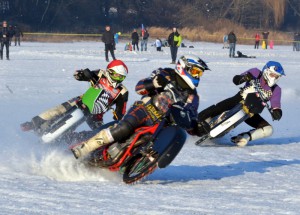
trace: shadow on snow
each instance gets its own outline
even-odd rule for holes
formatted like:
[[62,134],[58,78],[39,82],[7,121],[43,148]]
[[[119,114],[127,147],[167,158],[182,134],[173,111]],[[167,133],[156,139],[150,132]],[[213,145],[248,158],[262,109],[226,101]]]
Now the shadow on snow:
[[158,180],[165,181],[161,183],[184,182],[198,180],[219,180],[223,178],[230,177],[238,176],[250,172],[264,173],[269,171],[268,168],[274,168],[283,166],[290,165],[300,164],[300,160],[273,160],[269,161],[262,161],[242,162],[220,166],[215,165],[203,166],[190,166],[186,165],[178,166],[169,166],[168,168],[157,171],[146,180],[149,181],[154,181]]

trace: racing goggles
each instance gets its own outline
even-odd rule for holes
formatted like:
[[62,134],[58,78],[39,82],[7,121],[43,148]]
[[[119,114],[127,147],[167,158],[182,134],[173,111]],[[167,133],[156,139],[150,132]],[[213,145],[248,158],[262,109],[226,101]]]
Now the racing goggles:
[[116,83],[121,83],[123,80],[124,82],[124,80],[126,76],[120,74],[111,69],[107,70],[109,71],[110,77],[112,80],[118,82]]
[[190,75],[195,78],[200,78],[203,74],[203,70],[201,68],[194,66],[189,70]]
[[269,74],[270,77],[273,78],[277,79],[281,77],[282,76],[278,73],[270,71]]

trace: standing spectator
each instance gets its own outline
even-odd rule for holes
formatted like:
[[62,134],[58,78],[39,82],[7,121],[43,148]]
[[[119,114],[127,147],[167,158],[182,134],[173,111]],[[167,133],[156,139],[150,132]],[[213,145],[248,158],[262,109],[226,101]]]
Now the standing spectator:
[[149,36],[149,34],[147,30],[145,29],[146,30],[142,31],[141,37],[142,35],[141,46],[141,51],[145,50],[146,52],[147,50],[147,44]]
[[9,60],[9,41],[10,37],[9,30],[7,26],[7,22],[5,21],[4,20],[2,24],[3,26],[0,32],[1,46],[1,61],[3,58],[3,51],[5,45],[6,48],[6,59]]
[[271,50],[272,49],[274,48],[274,41],[272,40],[271,39],[269,45]]
[[173,27],[173,32],[169,35],[168,39],[168,43],[170,47],[172,61],[171,64],[175,64],[175,63],[177,56],[178,47],[180,46],[182,39],[181,35],[178,32],[176,27]]
[[9,36],[10,34],[9,39],[9,46],[11,46],[11,42],[14,35],[15,37],[15,31],[12,25],[9,25]]
[[17,46],[17,43],[20,47],[20,39],[21,41],[20,37],[23,37],[23,33],[20,28],[16,25],[14,26],[15,40],[15,46]]
[[262,32],[263,40],[265,43],[265,49],[269,48],[268,47],[268,41],[269,31],[264,31],[266,32]]
[[294,51],[300,51],[300,33],[298,32],[299,33],[294,33],[293,50]]
[[118,43],[118,39],[121,34],[121,32],[116,33],[114,35],[114,39],[116,45]]
[[102,37],[102,41],[105,45],[105,57],[107,62],[109,62],[108,53],[109,50],[114,61],[116,59],[114,53],[115,42],[114,39],[114,34],[112,33],[109,25],[108,25],[104,28],[107,30],[103,33]]
[[138,47],[139,40],[139,36],[136,29],[135,28],[131,36],[133,49],[135,52],[135,45],[137,47],[137,51],[139,51],[139,45]]
[[226,33],[223,37],[223,50],[225,48],[229,48],[228,45],[228,36]]
[[296,49],[297,52],[300,51],[300,34],[298,31],[296,39],[297,43],[297,51]]
[[163,51],[161,50],[162,44],[162,42],[158,37],[155,42],[156,50],[159,51]]
[[255,38],[255,47],[253,48],[258,49],[259,48],[260,36],[258,33],[256,33]]
[[229,57],[234,57],[235,55],[235,48],[237,39],[235,34],[233,30],[228,34],[229,50]]
[[297,51],[297,37],[298,37],[296,32],[295,34],[294,32],[293,45],[293,51]]

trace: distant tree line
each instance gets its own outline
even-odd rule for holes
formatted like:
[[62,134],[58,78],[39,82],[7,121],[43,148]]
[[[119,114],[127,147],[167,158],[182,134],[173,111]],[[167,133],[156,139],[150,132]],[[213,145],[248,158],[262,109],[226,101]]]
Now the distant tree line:
[[26,29],[32,31],[48,31],[53,32],[57,31],[87,33],[95,33],[104,30],[103,26],[107,24],[111,25],[119,31],[128,31],[136,27],[140,27],[142,23],[146,26],[169,27],[175,26],[180,27],[184,27],[203,26],[203,28],[211,27],[213,22],[219,20],[229,20],[239,25],[245,26],[247,28],[270,29],[288,31],[300,30],[300,0],[184,0],[92,0],[0,0],[0,21],[6,20],[10,23],[22,25]]

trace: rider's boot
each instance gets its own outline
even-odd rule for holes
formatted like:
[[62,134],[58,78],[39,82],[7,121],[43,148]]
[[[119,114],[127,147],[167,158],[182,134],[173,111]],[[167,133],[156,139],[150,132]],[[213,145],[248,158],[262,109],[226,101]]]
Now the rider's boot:
[[240,147],[243,147],[247,145],[249,141],[251,141],[267,137],[272,135],[273,131],[273,129],[271,125],[267,125],[269,126],[264,126],[264,127],[249,131],[250,132],[245,132],[231,138],[231,141]]
[[50,120],[55,118],[56,117],[65,113],[75,105],[76,103],[75,101],[77,97],[70,100],[59,105],[43,112],[37,116],[33,117],[31,121],[30,122],[26,122],[21,124],[21,128],[24,132],[25,131],[33,130],[40,134],[44,134],[42,133],[50,126],[49,123]]
[[114,140],[109,129],[108,127],[108,129],[104,129],[102,130],[97,134],[88,140],[73,148],[71,150],[76,159],[87,155],[91,152],[102,146],[106,145],[110,143],[114,142]]

